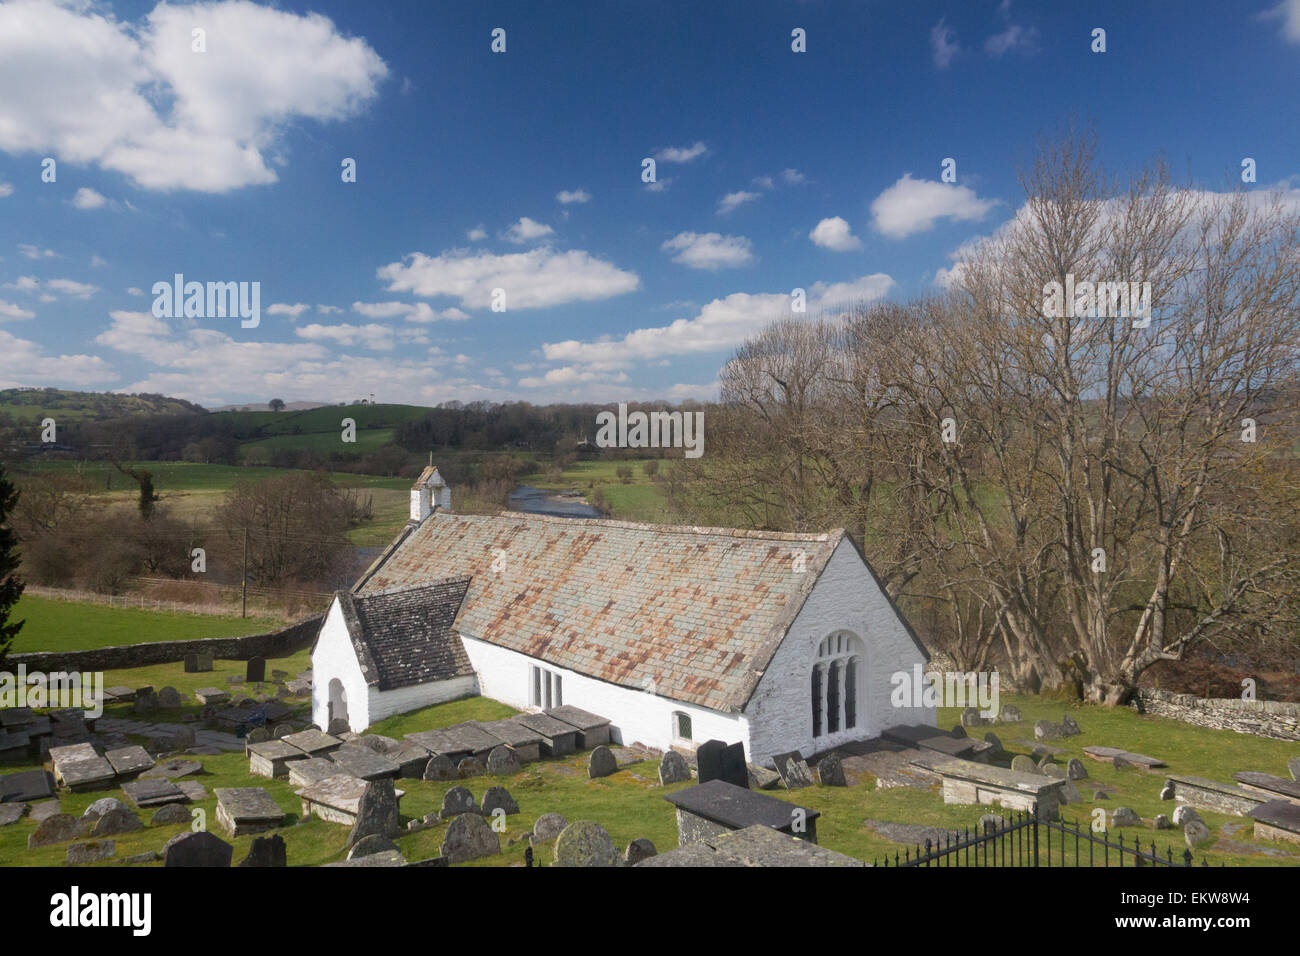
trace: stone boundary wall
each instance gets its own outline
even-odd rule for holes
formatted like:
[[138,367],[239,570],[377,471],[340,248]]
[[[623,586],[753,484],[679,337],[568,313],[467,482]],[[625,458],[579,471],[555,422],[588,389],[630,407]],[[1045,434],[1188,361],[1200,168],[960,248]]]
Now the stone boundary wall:
[[324,618],[320,614],[272,632],[234,637],[170,641],[114,646],[82,651],[56,652],[31,652],[10,654],[0,667],[0,671],[16,673],[19,665],[25,665],[28,672],[39,671],[47,673],[79,671],[83,672],[122,669],[183,661],[188,654],[210,652],[216,660],[247,660],[253,657],[276,658],[283,657],[310,645],[314,640]]
[[1300,741],[1300,704],[1288,702],[1254,700],[1250,701],[1231,698],[1202,698],[1155,689],[1142,688],[1138,692],[1138,699],[1143,710],[1148,713],[1171,718],[1199,726],[1233,731],[1284,740]]

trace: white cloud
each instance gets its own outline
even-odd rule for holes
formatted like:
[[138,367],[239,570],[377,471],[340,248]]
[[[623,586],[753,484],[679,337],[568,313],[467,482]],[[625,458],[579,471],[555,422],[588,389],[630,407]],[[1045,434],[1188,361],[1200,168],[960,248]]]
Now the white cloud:
[[12,184],[5,182],[0,182],[0,198],[6,198],[12,195],[14,191],[14,188]]
[[[241,0],[185,5],[158,4],[141,22],[119,21],[98,4],[61,5],[50,0],[13,0],[0,6],[0,88],[9,92],[0,102],[0,151],[54,155],[73,163],[92,164],[124,174],[144,189],[186,189],[216,193],[277,180],[273,166],[283,162],[283,129],[300,120],[337,121],[356,114],[374,95],[388,68],[364,40],[342,36],[330,19],[318,14],[300,16]],[[206,31],[207,53],[191,53],[191,31],[199,23]]]
[[667,190],[673,181],[671,176],[666,178],[660,178],[653,182],[645,183],[645,190],[658,193]]
[[322,315],[335,314],[339,314],[343,312],[342,308],[336,306],[325,304],[317,304],[316,309],[317,313]]
[[265,313],[270,316],[283,315],[289,316],[291,320],[295,320],[305,312],[309,310],[311,306],[304,303],[286,304],[288,303],[275,303],[270,305],[265,309]]
[[7,319],[30,319],[35,317],[35,313],[0,298],[0,318]]
[[103,195],[88,187],[80,187],[71,202],[75,208],[83,210],[99,209],[108,204],[108,200]]
[[774,189],[775,185],[773,178],[770,176],[757,176],[752,181],[753,184],[766,190],[770,190]]
[[940,217],[959,221],[979,221],[998,203],[994,200],[982,200],[968,187],[931,181],[914,179],[906,173],[900,180],[883,191],[871,204],[873,224],[878,231],[891,238],[899,239],[931,229]]
[[1289,43],[1300,44],[1300,0],[1283,0],[1274,7],[1265,12],[1261,17],[1269,19],[1281,19],[1283,23],[1283,35]]
[[91,263],[92,268],[97,268],[106,266],[108,264],[106,260],[96,254],[92,254]]
[[560,203],[565,204],[577,203],[584,204],[590,201],[591,197],[589,193],[584,189],[580,188],[572,191],[562,190],[556,194],[556,198]]
[[[680,318],[666,326],[638,329],[619,339],[609,338],[588,342],[572,341],[543,344],[543,355],[550,361],[615,369],[633,361],[646,361],[670,356],[731,350],[774,320],[791,316],[791,296],[787,293],[758,294],[734,293],[726,297],[708,302],[692,319]],[[830,311],[859,302],[876,300],[884,296],[895,283],[887,274],[877,273],[848,282],[834,283],[816,282],[808,289],[807,314]]]
[[930,42],[933,61],[936,67],[943,69],[948,68],[955,56],[960,52],[960,48],[955,39],[955,32],[946,26],[945,20],[941,19],[932,29],[930,35]]
[[130,287],[127,289],[127,293],[133,296],[144,296],[145,294],[143,290],[137,287]]
[[657,162],[686,163],[707,154],[708,149],[705,143],[697,142],[689,147],[670,147],[659,150],[653,155]]
[[36,343],[16,337],[5,331],[0,331],[0,387],[29,386],[55,386],[63,388],[78,388],[103,385],[117,381],[118,375],[109,364],[99,357],[85,354],[65,354],[51,355]]
[[672,257],[674,261],[692,268],[712,270],[727,267],[739,267],[750,263],[753,259],[751,241],[745,237],[735,236],[724,236],[718,233],[699,234],[692,232],[683,232],[661,244],[661,249],[666,252],[677,253]]
[[518,221],[509,227],[502,236],[507,240],[516,244],[523,244],[543,238],[554,236],[554,230],[550,226],[533,220],[527,217],[521,217]]
[[469,241],[474,242],[482,241],[487,238],[488,234],[485,228],[481,224],[469,230],[468,229],[466,234]]
[[547,246],[523,252],[500,255],[449,249],[436,257],[417,252],[377,270],[378,277],[389,282],[388,291],[409,293],[426,298],[449,296],[457,299],[466,309],[487,309],[492,303],[493,288],[505,289],[507,310],[549,307],[573,302],[601,300],[636,290],[641,283],[636,273],[620,269],[581,250],[559,252]]
[[809,237],[816,245],[835,251],[850,251],[862,247],[859,238],[853,235],[848,222],[839,216],[822,219],[814,229],[810,232]]
[[724,196],[719,202],[717,210],[718,215],[725,215],[742,205],[760,198],[760,193],[745,191],[735,191]]
[[455,307],[438,310],[433,309],[426,302],[408,303],[394,301],[379,303],[366,303],[357,301],[352,304],[352,310],[368,318],[387,318],[402,317],[406,322],[419,323],[427,323],[443,320],[462,320],[470,318],[468,314]]
[[1037,29],[1032,27],[1026,28],[1016,24],[1009,24],[1003,31],[988,38],[985,43],[985,51],[995,57],[999,57],[1008,52],[1019,49],[1029,53],[1035,49],[1038,33]]
[[28,293],[35,292],[39,286],[39,280],[32,276],[21,276],[12,283],[5,283],[5,287]]
[[360,325],[347,324],[327,325],[312,323],[294,330],[299,337],[313,341],[325,341],[347,347],[360,346],[373,351],[392,351],[396,345],[428,344],[427,334],[418,329],[392,327],[375,323]]
[[99,291],[98,287],[68,279],[53,279],[45,281],[44,286],[66,295],[84,299],[88,298]]
[[788,184],[793,185],[803,184],[807,181],[807,177],[796,169],[788,168],[783,171],[782,176],[783,180]]
[[18,249],[23,256],[30,259],[53,258],[58,256],[52,249],[41,249],[37,246],[25,244],[19,244]]

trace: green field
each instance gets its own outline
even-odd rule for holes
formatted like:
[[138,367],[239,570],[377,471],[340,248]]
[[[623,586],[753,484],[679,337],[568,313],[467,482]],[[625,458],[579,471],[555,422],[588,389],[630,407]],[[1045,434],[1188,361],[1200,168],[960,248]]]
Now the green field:
[[163,612],[68,601],[28,595],[21,598],[14,610],[12,619],[26,621],[11,648],[12,653],[44,651],[73,651],[136,643],[235,636],[262,633],[284,626],[282,622],[266,619],[204,614]]

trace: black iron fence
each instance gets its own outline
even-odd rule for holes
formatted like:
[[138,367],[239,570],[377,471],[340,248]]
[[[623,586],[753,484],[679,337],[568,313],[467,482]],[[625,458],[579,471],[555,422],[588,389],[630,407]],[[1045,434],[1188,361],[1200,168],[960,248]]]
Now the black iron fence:
[[[927,839],[924,845],[873,861],[876,866],[916,867],[920,866],[1009,867],[1033,867],[1150,866],[1189,867],[1193,865],[1193,855],[1189,848],[1176,857],[1172,847],[1166,847],[1163,856],[1153,841],[1143,850],[1140,836],[1134,835],[1130,844],[1121,832],[1112,840],[1110,831],[1094,833],[1089,826],[1074,821],[1040,819],[1034,811],[1020,811],[998,824],[989,823],[980,829],[950,832],[938,842]],[[1203,857],[1200,865],[1209,866]]]

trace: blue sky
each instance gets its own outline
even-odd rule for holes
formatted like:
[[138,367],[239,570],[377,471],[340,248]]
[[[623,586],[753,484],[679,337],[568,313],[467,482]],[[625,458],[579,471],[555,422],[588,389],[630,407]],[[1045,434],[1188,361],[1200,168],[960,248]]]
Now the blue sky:
[[[0,378],[0,384],[165,392],[212,406],[269,399],[343,401],[373,393],[378,401],[608,401],[713,397],[719,365],[745,337],[788,309],[791,289],[807,289],[810,315],[864,298],[905,298],[932,290],[959,248],[1010,219],[1021,201],[1016,168],[1031,159],[1037,138],[1073,118],[1095,123],[1104,163],[1123,172],[1160,154],[1203,189],[1226,189],[1246,156],[1257,161],[1258,188],[1300,188],[1300,1],[1140,3],[913,2],[591,3],[104,3],[0,2]],[[155,318],[151,286],[179,272],[188,280],[261,282],[261,325],[243,329],[237,318]],[[940,163],[955,158],[957,183],[940,183]],[[340,181],[343,158],[356,159],[357,182]],[[642,182],[643,158],[656,158],[656,184]],[[1091,52],[1093,28],[1106,29],[1106,53]],[[806,31],[806,53],[791,51],[793,29]],[[490,51],[496,27],[506,30],[506,52]],[[56,160],[57,180],[41,181],[44,158]],[[489,307],[495,288],[505,289],[505,312]],[[204,29],[205,51],[194,52],[193,28]]]

